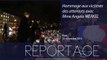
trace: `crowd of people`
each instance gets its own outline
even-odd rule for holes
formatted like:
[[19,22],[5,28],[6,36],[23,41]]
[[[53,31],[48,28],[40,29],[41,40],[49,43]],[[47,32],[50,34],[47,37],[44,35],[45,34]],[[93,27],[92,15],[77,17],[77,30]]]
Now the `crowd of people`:
[[44,43],[45,42],[48,43],[46,42],[51,43],[60,43],[61,35],[61,33],[57,30],[47,30],[43,32],[42,31],[41,37],[45,38],[44,39]]
[[14,42],[12,41],[17,42],[26,43],[27,42],[31,43],[35,42],[40,43],[47,43],[45,42],[51,43],[56,42],[60,42],[61,36],[61,35],[58,29],[53,28],[55,27],[51,28],[48,29],[47,27],[46,29],[42,28],[43,27],[45,26],[40,27],[42,26],[39,25],[41,25],[39,20],[34,20],[30,19],[31,17],[30,18],[30,13],[26,12],[25,11],[22,17],[21,17],[19,25],[18,24],[16,28],[16,26],[10,27],[8,26],[8,22],[4,24],[3,32],[2,36],[3,34],[3,38],[4,42],[7,42],[7,40],[11,41]]

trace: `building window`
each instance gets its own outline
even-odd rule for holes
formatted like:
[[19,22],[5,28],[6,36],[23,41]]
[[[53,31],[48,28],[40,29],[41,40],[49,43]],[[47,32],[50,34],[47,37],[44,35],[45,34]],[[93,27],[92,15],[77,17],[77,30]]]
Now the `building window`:
[[3,15],[0,16],[3,17]]
[[5,16],[6,15],[2,16],[5,17]]
[[6,17],[9,18],[9,17],[10,16]]
[[2,13],[5,14],[5,12]]

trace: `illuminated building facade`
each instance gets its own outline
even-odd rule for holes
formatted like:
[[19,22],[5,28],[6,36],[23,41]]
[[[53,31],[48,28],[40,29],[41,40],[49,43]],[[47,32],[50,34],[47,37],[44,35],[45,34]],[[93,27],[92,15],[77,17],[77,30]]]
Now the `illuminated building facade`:
[[8,23],[7,24],[8,27],[12,27],[16,26],[19,22],[19,17],[16,16],[9,13],[5,12],[1,10],[0,11],[0,32],[2,32],[3,31],[4,23]]

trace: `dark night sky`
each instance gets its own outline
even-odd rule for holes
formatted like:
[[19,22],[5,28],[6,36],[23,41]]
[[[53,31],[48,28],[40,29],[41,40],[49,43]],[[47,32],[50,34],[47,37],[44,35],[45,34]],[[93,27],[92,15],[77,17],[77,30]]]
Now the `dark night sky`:
[[2,9],[2,10],[11,14],[16,15],[20,17],[21,17],[24,11],[27,11],[31,13],[31,15],[35,16],[37,18],[41,18],[39,19],[45,20],[49,22],[53,21],[53,22],[61,20],[60,19],[60,2],[58,1],[41,1],[37,0],[39,1],[0,1],[0,9]]

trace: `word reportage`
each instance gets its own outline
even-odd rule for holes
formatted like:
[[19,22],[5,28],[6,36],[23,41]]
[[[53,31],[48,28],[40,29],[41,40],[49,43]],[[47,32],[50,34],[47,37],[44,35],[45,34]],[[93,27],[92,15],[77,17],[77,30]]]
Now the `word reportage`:
[[75,46],[71,45],[57,45],[59,46],[51,45],[48,46],[44,45],[25,45],[25,56],[30,56],[34,57],[41,56],[44,52],[46,56],[47,55],[51,57],[55,57],[58,56],[56,57],[65,56],[76,57],[74,56],[79,55],[81,58],[81,56],[88,57],[92,56],[94,57],[98,57],[101,55],[98,54],[99,50],[98,50],[100,46],[99,45],[95,45],[91,46],[90,45],[86,45],[82,47],[81,47],[78,45]]

